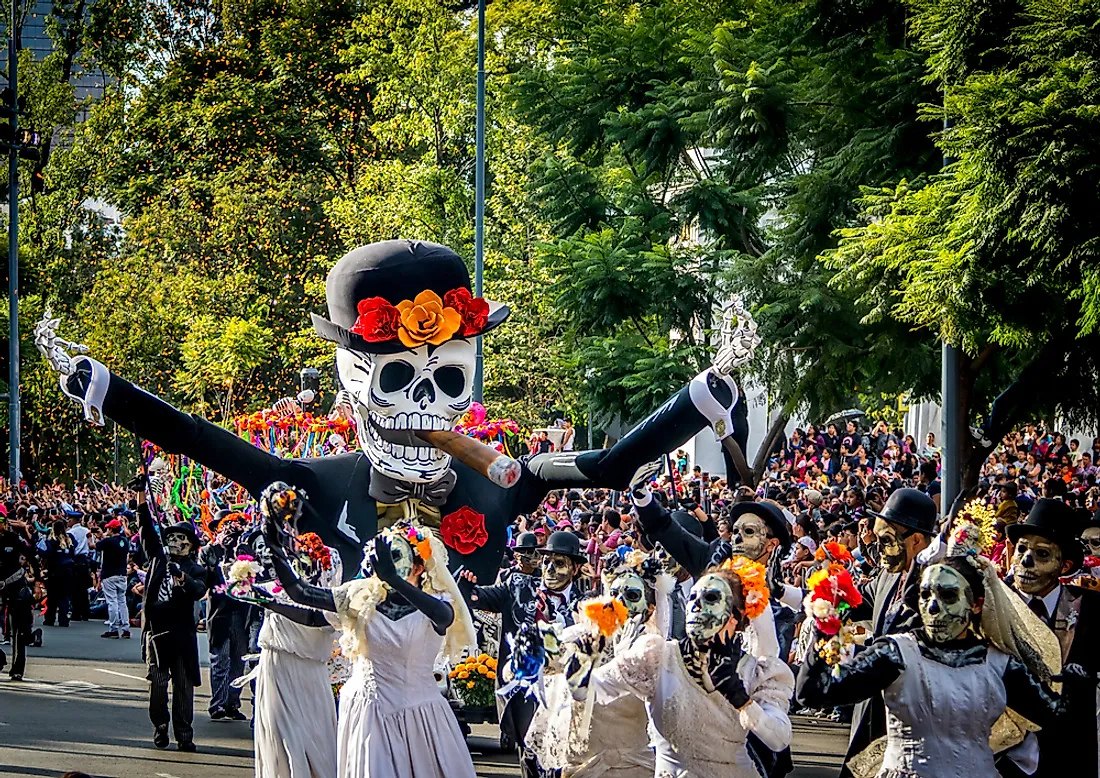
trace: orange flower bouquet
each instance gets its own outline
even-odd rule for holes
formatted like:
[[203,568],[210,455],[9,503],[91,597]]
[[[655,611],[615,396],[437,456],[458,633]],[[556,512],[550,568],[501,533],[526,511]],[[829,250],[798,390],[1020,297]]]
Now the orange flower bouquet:
[[450,671],[449,676],[460,699],[466,707],[486,707],[495,705],[495,692],[497,660],[487,654],[468,657]]
[[816,644],[817,653],[833,668],[834,673],[839,672],[839,664],[853,656],[856,647],[866,639],[865,630],[847,622],[851,609],[862,604],[862,596],[856,587],[848,570],[838,562],[833,562],[811,574],[807,582],[810,593],[804,601],[804,610],[808,618],[813,619],[817,630],[825,637]]

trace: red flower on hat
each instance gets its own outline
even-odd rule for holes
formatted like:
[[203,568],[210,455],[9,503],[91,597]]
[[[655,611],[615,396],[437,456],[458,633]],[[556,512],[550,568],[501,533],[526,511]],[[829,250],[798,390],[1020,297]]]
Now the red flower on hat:
[[488,539],[488,535],[485,525],[485,515],[473,510],[466,505],[443,517],[440,527],[440,531],[444,544],[464,555],[471,554],[486,543]]
[[462,316],[462,326],[461,335],[466,336],[476,335],[487,326],[489,312],[489,303],[480,297],[474,298],[469,290],[463,287],[459,287],[448,292],[444,296],[444,305],[454,309]]
[[359,302],[357,309],[359,314],[355,323],[351,328],[351,332],[358,334],[365,340],[369,342],[378,342],[387,341],[397,337],[400,320],[399,310],[382,297],[372,297]]

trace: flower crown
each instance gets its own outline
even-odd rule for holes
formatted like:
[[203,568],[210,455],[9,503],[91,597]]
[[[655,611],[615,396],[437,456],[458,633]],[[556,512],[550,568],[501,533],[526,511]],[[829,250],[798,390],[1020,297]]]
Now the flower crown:
[[745,604],[745,615],[750,619],[760,616],[769,605],[770,593],[766,578],[765,567],[742,556],[738,556],[726,560],[718,568],[730,571],[737,575],[741,581]]
[[995,511],[979,499],[974,499],[964,505],[949,539],[948,555],[965,554],[976,555],[989,550],[994,545],[993,536],[993,528],[996,518]]
[[403,521],[399,521],[378,533],[384,536],[403,539],[408,542],[420,559],[425,562],[432,557],[432,552],[428,532],[421,527]]
[[488,321],[489,303],[482,297],[473,297],[468,289],[460,287],[445,293],[443,297],[430,290],[421,291],[414,300],[403,300],[395,306],[382,297],[372,297],[360,301],[357,306],[358,318],[350,330],[368,342],[375,343],[397,339],[408,348],[415,348],[424,344],[440,345],[457,335],[464,337],[476,335],[484,329]]

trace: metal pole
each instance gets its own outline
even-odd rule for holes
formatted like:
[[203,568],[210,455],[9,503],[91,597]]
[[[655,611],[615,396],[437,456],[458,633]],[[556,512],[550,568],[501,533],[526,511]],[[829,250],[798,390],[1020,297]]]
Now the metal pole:
[[119,484],[118,474],[120,447],[119,441],[118,424],[113,422],[113,479],[112,484]]
[[[478,0],[478,51],[476,129],[475,194],[475,296],[479,297],[483,295],[485,172],[485,16],[486,0]],[[480,335],[476,339],[476,355],[473,397],[477,402],[483,402],[483,339]]]
[[[965,419],[961,418],[960,397],[960,357],[958,349],[945,341],[942,345],[941,368],[942,438],[941,493],[941,514],[946,515],[961,488],[962,468],[962,433],[966,426]],[[954,161],[945,155],[942,166],[947,167]],[[945,132],[949,128],[950,121],[945,118],[944,125]]]
[[[12,148],[9,152],[9,216],[8,249],[9,283],[9,413],[10,479],[14,487],[18,486],[21,476],[21,442],[20,438],[21,424],[18,285],[18,152]],[[12,0],[8,50],[9,83],[13,97],[13,109],[18,107],[16,28],[18,20],[18,0]],[[16,109],[11,118],[13,139],[17,138],[18,118]]]

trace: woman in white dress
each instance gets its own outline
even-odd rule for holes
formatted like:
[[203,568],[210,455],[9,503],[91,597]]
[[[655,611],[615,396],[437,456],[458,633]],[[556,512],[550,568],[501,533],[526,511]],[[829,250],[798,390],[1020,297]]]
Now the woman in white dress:
[[[663,778],[761,778],[766,772],[747,744],[750,731],[768,748],[778,752],[790,745],[791,725],[787,712],[795,681],[788,667],[774,655],[774,635],[767,641],[761,635],[749,640],[742,639],[751,620],[771,619],[763,567],[739,557],[727,564],[729,569],[712,570],[693,585],[687,608],[687,636],[683,641],[667,640],[660,634],[644,633],[614,659],[592,672],[597,704],[610,704],[629,694],[646,702],[651,743],[655,751],[655,774]],[[755,654],[756,645],[768,647]]]
[[[261,651],[258,663],[250,673],[234,682],[238,687],[254,680],[254,761],[256,778],[337,778],[337,724],[329,664],[333,654],[335,632],[320,611],[308,610],[296,605],[270,581],[254,583],[252,596],[232,596],[259,606],[267,611],[257,640]],[[342,567],[338,551],[323,546],[328,553],[317,560],[297,553],[296,567],[307,580],[321,586],[332,586],[342,581]],[[271,570],[271,552],[258,532],[251,542],[257,560],[266,571]]]
[[329,621],[341,630],[344,653],[355,662],[351,677],[341,690],[338,723],[338,777],[343,778],[476,778],[472,761],[458,724],[434,679],[434,661],[441,650],[455,660],[475,643],[471,616],[447,568],[447,549],[429,532],[411,524],[397,523],[368,542],[364,560],[365,577],[331,588],[313,586],[300,581],[277,542],[278,530],[271,521],[265,524],[269,544],[278,549],[273,560],[278,579],[291,599],[304,606],[326,611]]
[[[946,561],[928,566],[921,577],[919,608],[923,627],[913,632],[885,636],[838,667],[830,667],[811,649],[799,675],[798,700],[809,707],[852,704],[882,693],[887,708],[887,736],[880,766],[877,753],[864,752],[849,763],[856,773],[884,778],[998,778],[991,741],[994,725],[1008,708],[1038,726],[1056,726],[1064,705],[1036,679],[1050,682],[1061,661],[1056,638],[999,579],[988,561],[978,556],[975,547],[966,548],[952,539]],[[1079,666],[1069,664],[1062,673],[1067,695],[1093,693],[1093,686]],[[954,533],[963,540],[978,536],[977,526],[965,525]]]

